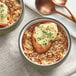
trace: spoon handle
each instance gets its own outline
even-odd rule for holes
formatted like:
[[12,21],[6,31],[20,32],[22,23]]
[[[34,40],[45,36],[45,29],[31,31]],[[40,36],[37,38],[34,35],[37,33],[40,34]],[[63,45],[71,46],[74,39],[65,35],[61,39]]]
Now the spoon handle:
[[75,20],[75,16],[73,14],[69,9],[67,6],[64,6],[64,8],[66,8],[69,13],[71,16],[73,20]]
[[60,14],[60,15],[64,16],[70,20],[74,22],[75,22],[74,18],[73,20],[72,17],[62,13],[61,12],[56,10],[55,12]]

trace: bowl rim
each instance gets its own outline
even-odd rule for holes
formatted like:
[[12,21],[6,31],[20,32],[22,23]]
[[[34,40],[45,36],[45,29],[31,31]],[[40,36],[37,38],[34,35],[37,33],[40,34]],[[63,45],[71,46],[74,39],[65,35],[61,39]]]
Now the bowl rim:
[[[63,61],[68,55],[71,49],[71,37],[69,32],[65,26],[60,22],[57,20],[53,18],[41,17],[43,18],[37,18],[30,21],[26,24],[25,25],[21,30],[19,36],[18,43],[19,49],[22,54],[24,57],[25,59],[26,57],[26,61],[27,60],[33,64],[35,65],[42,66],[52,66],[57,64]],[[34,23],[33,21],[40,20],[44,20],[42,19],[47,20],[51,20],[56,22],[60,24],[60,26],[62,26],[65,30],[67,34],[68,42],[69,43],[66,55],[61,59],[58,61],[52,64],[46,64],[48,65],[43,64],[39,64],[30,60],[24,53],[24,52],[21,46],[22,45],[21,42],[22,38],[21,40],[21,34],[23,37],[22,32],[24,35],[25,28],[27,28],[29,26],[27,25],[31,26],[29,24],[33,22]]]
[[17,23],[17,21],[18,23],[21,18],[24,12],[24,4],[23,0],[19,0],[21,4],[22,8],[21,13],[17,20],[12,24],[9,26],[5,26],[7,27],[0,28],[0,32],[1,30],[5,30],[11,28],[11,27],[16,25]]

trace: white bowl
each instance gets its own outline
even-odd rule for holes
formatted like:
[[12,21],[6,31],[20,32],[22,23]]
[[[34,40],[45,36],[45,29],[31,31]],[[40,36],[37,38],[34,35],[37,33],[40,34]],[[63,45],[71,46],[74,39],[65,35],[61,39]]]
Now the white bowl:
[[20,1],[22,8],[21,14],[17,20],[16,22],[15,20],[15,23],[9,26],[2,28],[0,28],[0,35],[2,35],[10,32],[16,28],[18,27],[21,22],[23,18],[24,10],[24,4],[23,0],[20,0]]
[[[50,66],[51,67],[56,65],[63,61],[66,57],[66,55],[67,57],[69,53],[71,48],[71,38],[69,33],[65,26],[63,24],[56,20],[51,18],[37,18],[39,19],[35,19],[27,23],[23,28],[20,33],[19,37],[19,41],[18,45],[19,43],[19,48],[22,54],[26,59],[27,60],[37,66],[41,66],[40,67],[42,66],[45,67],[46,66]],[[59,23],[61,27],[62,27],[66,34],[68,39],[68,49],[66,50],[68,50],[66,54],[62,59],[55,63],[46,65],[36,63],[31,61],[24,53],[24,51],[22,47],[22,39],[24,32],[28,26],[33,25],[31,24],[36,23],[40,21],[45,21],[43,20],[49,21],[53,21],[58,23],[58,25]]]

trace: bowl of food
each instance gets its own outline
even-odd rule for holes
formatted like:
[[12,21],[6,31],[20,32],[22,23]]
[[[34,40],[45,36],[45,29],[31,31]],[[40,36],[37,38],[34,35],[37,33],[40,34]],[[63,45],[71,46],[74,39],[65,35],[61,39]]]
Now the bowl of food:
[[0,35],[7,33],[11,31],[18,26],[22,19],[23,14],[24,10],[24,5],[23,0],[0,0]]
[[22,54],[26,59],[27,60],[32,63],[41,67],[42,66],[52,66],[57,64],[64,60],[69,53],[70,52],[71,44],[71,40],[70,35],[68,31],[64,25],[58,21],[54,19],[50,18],[40,18],[33,20],[27,23],[23,28],[20,33],[19,38],[19,47]]

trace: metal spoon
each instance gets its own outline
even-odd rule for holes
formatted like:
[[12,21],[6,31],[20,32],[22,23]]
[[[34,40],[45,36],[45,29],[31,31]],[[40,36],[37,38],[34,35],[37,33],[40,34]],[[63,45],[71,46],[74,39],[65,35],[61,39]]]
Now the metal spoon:
[[70,13],[72,18],[74,19],[74,16],[70,10],[69,10],[67,6],[64,5],[66,4],[67,0],[52,0],[53,3],[61,7],[62,7],[66,8],[69,13]]
[[55,7],[54,3],[50,0],[36,0],[36,7],[40,13],[44,14],[45,15],[53,14],[54,13],[58,13],[64,16],[73,21],[74,21],[71,16],[66,15],[56,10]]

